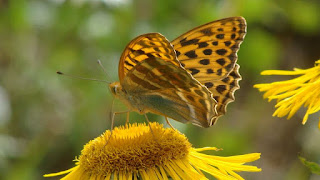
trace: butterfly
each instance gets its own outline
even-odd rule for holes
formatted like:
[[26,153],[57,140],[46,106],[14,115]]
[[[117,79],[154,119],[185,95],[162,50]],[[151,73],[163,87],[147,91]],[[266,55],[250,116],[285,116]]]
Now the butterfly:
[[226,113],[226,107],[230,102],[234,101],[234,93],[239,87],[239,81],[241,77],[238,71],[240,66],[237,63],[237,53],[246,33],[246,20],[242,17],[232,17],[214,21],[195,28],[183,34],[171,42],[159,33],[150,33],[141,35],[132,40],[126,47],[121,56],[118,70],[119,74],[119,82],[110,83],[109,87],[113,95],[121,100],[128,106],[130,111],[135,111],[141,114],[145,114],[149,112],[167,117],[183,123],[190,123],[202,127],[210,127],[215,123],[218,117]]

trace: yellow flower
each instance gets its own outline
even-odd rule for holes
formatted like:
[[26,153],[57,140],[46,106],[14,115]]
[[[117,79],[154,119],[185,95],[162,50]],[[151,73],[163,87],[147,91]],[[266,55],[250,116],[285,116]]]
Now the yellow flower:
[[[277,99],[277,104],[274,106],[277,108],[273,115],[273,116],[282,117],[288,115],[287,119],[290,119],[302,105],[308,108],[303,119],[302,124],[305,124],[307,120],[309,115],[314,113],[320,110],[320,60],[315,62],[315,67],[308,69],[299,69],[295,68],[294,71],[268,70],[261,72],[261,75],[300,75],[299,77],[289,80],[277,82],[266,84],[257,84],[253,86],[259,89],[259,91],[266,91],[263,98],[268,98],[269,102],[273,99]],[[320,120],[318,125],[320,129]]]
[[260,158],[260,153],[254,153],[250,154],[226,157],[207,155],[199,152],[206,150],[219,150],[213,147],[205,148],[192,148],[186,137],[177,131],[171,128],[163,128],[159,123],[150,123],[151,128],[144,124],[134,124],[127,126],[121,126],[114,129],[111,139],[106,143],[110,135],[109,129],[105,133],[86,144],[80,155],[79,159],[76,159],[76,166],[66,171],[43,175],[47,177],[55,176],[67,174],[62,180],[84,179],[91,179],[102,180],[117,179],[121,180],[134,179],[152,180],[156,179],[163,180],[171,179],[175,180],[198,179],[208,179],[203,175],[202,171],[206,172],[219,179],[244,179],[234,172],[245,171],[256,172],[262,170],[254,166],[244,165],[244,163],[255,161]]

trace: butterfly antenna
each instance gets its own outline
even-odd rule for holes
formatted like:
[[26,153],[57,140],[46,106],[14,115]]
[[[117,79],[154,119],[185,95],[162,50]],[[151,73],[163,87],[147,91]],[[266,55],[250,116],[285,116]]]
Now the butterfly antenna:
[[104,72],[108,79],[110,79],[110,77],[107,72],[103,65],[102,64],[100,60],[97,60],[97,62],[100,66]]
[[89,78],[87,78],[76,76],[71,75],[60,72],[62,71],[57,71],[57,74],[66,76],[76,79],[88,80],[95,81],[99,82],[110,83],[110,82],[104,80]]

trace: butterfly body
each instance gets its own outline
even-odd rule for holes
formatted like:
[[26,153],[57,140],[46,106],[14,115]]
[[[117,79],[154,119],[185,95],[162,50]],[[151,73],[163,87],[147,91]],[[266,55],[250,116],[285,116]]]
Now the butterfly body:
[[239,88],[238,81],[242,78],[238,72],[239,66],[236,62],[237,58],[237,52],[246,32],[246,24],[244,18],[240,17],[234,17],[215,21],[196,28],[186,33],[174,40],[170,43],[165,37],[158,33],[152,33],[141,35],[131,41],[127,46],[122,54],[119,64],[119,77],[120,81],[110,84],[111,92],[128,106],[131,111],[135,111],[144,114],[149,112],[169,117],[183,123],[191,123],[198,126],[205,127],[209,127],[215,123],[217,118],[225,113],[227,104],[234,100],[234,91]]

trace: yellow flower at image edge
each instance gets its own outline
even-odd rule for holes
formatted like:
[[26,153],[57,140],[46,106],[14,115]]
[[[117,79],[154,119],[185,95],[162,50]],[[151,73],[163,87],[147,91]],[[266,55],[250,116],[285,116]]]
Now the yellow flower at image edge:
[[169,178],[174,180],[187,179],[208,179],[203,175],[202,171],[206,172],[218,179],[244,179],[234,172],[243,171],[257,172],[262,170],[254,166],[244,165],[244,163],[255,161],[260,158],[260,153],[254,153],[250,154],[226,157],[207,155],[199,152],[206,150],[219,150],[213,147],[205,148],[192,148],[186,137],[177,131],[171,128],[163,128],[163,126],[157,123],[150,123],[151,128],[144,124],[132,124],[126,127],[122,126],[114,129],[112,136],[107,145],[106,144],[111,132],[108,129],[105,133],[86,144],[83,149],[80,156],[76,161],[76,166],[66,171],[43,175],[47,177],[55,176],[67,174],[62,180],[77,179],[95,179],[100,180],[118,179],[122,180],[133,179],[153,180],[156,179],[165,180]]
[[[305,124],[307,120],[309,115],[319,111],[320,109],[320,60],[315,62],[315,67],[308,69],[299,69],[295,68],[294,71],[268,70],[261,72],[261,75],[301,75],[298,77],[293,79],[265,84],[257,84],[253,86],[261,91],[265,91],[264,98],[268,98],[269,102],[273,99],[277,99],[277,104],[274,106],[277,108],[273,115],[273,116],[282,117],[288,115],[288,120],[292,117],[302,105],[308,108],[303,119],[302,124]],[[320,119],[318,126],[320,129]]]

